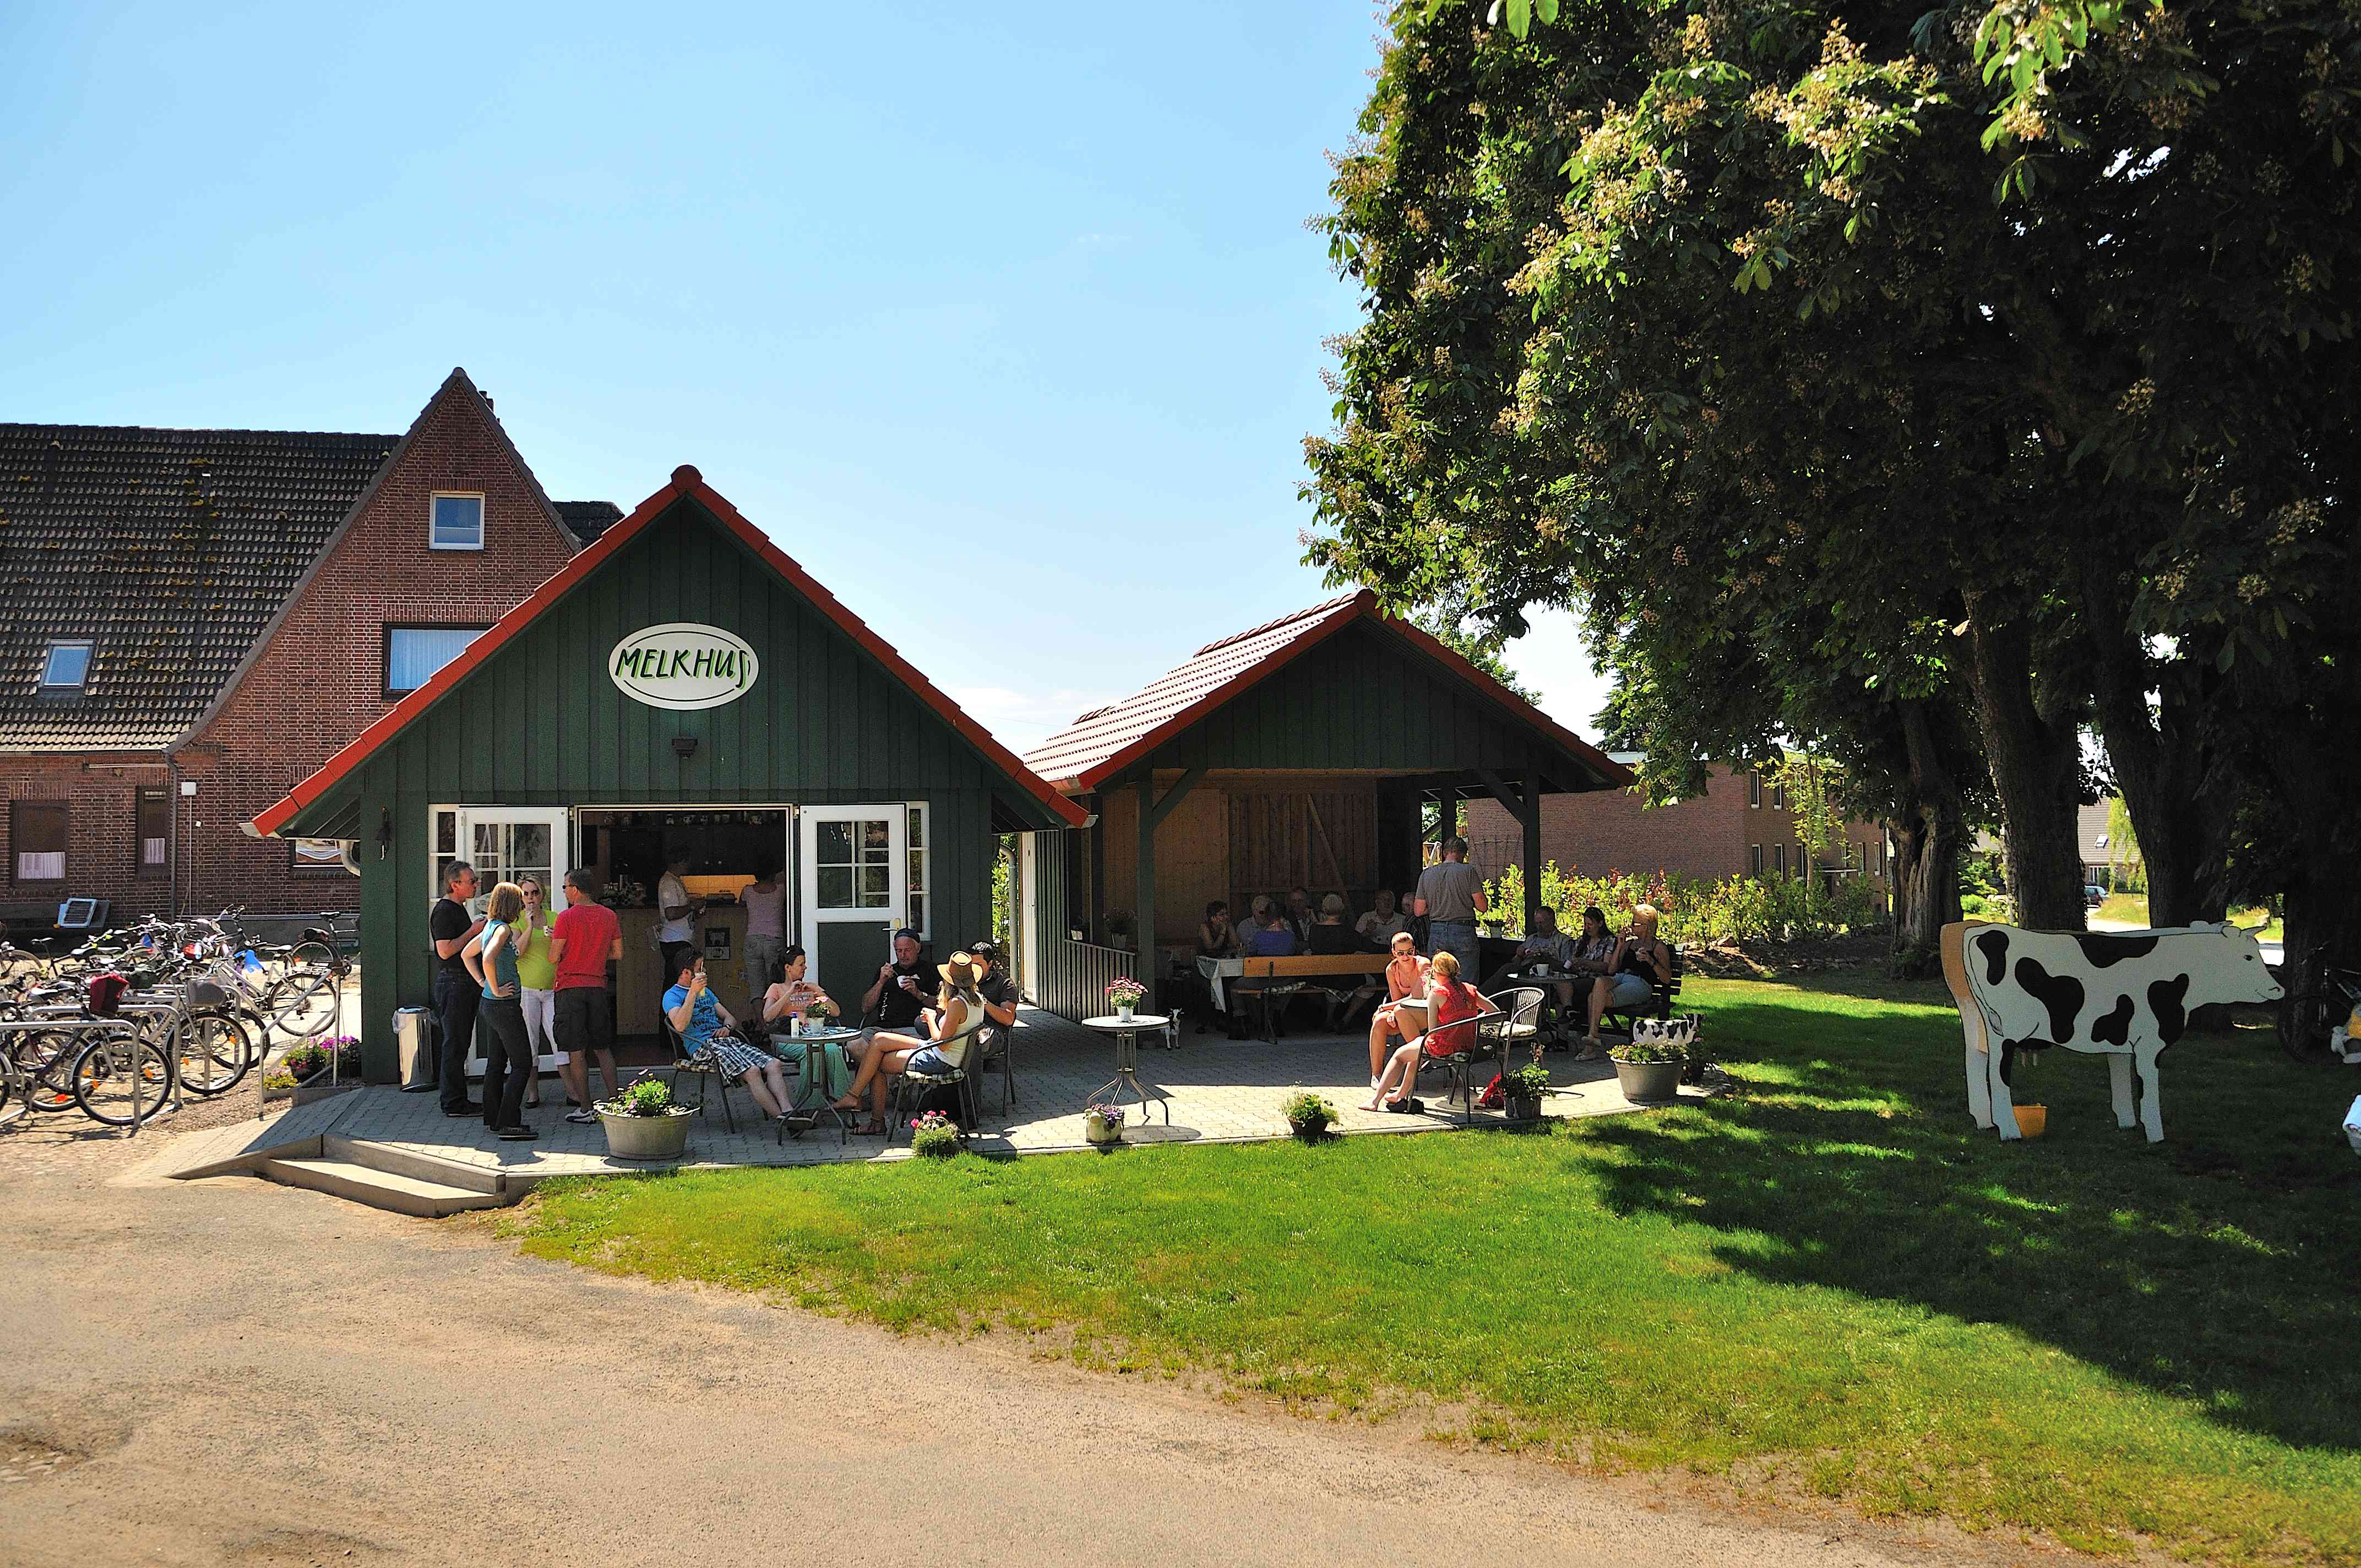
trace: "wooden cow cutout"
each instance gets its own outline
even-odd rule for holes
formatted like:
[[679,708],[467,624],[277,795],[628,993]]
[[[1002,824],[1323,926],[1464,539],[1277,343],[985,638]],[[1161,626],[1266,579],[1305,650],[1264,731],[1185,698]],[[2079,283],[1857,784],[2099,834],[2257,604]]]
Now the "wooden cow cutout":
[[2139,1118],[2151,1143],[2162,1140],[2158,1060],[2183,1035],[2190,1014],[2204,1004],[2275,1002],[2282,993],[2251,934],[2236,927],[2204,925],[2121,933],[2044,932],[1970,920],[1945,927],[1940,941],[1944,972],[1962,1019],[1969,1108],[1979,1128],[1997,1125],[2004,1141],[2021,1137],[2008,1083],[2016,1050],[2048,1046],[2109,1055],[2114,1106],[2120,1128],[2134,1125],[2134,1066],[2140,1081]]

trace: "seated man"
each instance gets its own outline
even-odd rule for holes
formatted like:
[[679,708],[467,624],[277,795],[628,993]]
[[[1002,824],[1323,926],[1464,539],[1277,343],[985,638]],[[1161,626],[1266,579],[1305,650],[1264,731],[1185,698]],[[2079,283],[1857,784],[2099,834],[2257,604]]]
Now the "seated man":
[[880,968],[875,981],[863,995],[861,1005],[862,1024],[869,1028],[905,1031],[919,1026],[924,1010],[934,1000],[938,982],[922,960],[919,933],[906,927],[893,934],[891,960]]
[[703,957],[691,948],[664,1001],[664,1015],[679,1037],[684,1056],[689,1059],[709,1053],[719,1063],[725,1084],[742,1081],[768,1118],[785,1117],[788,1113],[789,1102],[782,1063],[746,1042],[739,1033],[737,1022],[716,1001],[707,985]]
[[[988,1019],[977,1035],[978,1058],[988,1059],[1000,1056],[1016,1024],[1020,993],[996,943],[987,939],[971,943],[965,951],[955,951],[949,961],[951,966],[972,965],[977,973],[976,989]],[[930,1030],[936,1021],[930,1009],[927,1022]]]
[[1536,967],[1563,971],[1570,968],[1575,944],[1559,931],[1554,908],[1543,905],[1539,910],[1533,927],[1509,960],[1497,968],[1482,988],[1488,992],[1497,992],[1509,974]]
[[1246,935],[1245,950],[1251,957],[1291,957],[1297,954],[1299,947],[1293,929],[1268,897],[1258,894],[1253,905],[1254,918]]
[[1409,1113],[1424,1110],[1422,1102],[1411,1097],[1422,1055],[1440,1060],[1474,1048],[1477,1043],[1476,1019],[1494,1011],[1483,996],[1461,980],[1457,957],[1447,949],[1433,955],[1427,993],[1429,1025],[1424,1035],[1409,1040],[1395,1051],[1381,1070],[1372,1099],[1361,1108]]
[[1364,943],[1364,950],[1374,952],[1389,950],[1392,935],[1409,930],[1409,917],[1400,910],[1394,891],[1380,887],[1375,894],[1373,910],[1362,915],[1356,923],[1355,930]]

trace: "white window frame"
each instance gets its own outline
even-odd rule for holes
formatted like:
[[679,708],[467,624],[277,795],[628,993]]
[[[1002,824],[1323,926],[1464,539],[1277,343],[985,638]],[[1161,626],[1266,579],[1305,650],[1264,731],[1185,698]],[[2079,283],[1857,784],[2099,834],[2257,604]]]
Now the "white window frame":
[[[486,538],[488,531],[486,498],[482,492],[451,491],[437,490],[430,495],[428,527],[430,551],[480,552],[486,548]],[[445,499],[472,499],[478,504],[478,524],[475,543],[445,543],[436,539],[435,510],[439,501]]]
[[[46,645],[38,691],[43,696],[86,695],[95,661],[95,641],[88,638],[52,638]],[[66,649],[79,649],[85,654],[81,680],[73,684],[53,683],[49,679],[49,670],[57,653]]]
[[[923,941],[932,941],[935,902],[932,894],[932,875],[935,861],[935,845],[931,829],[930,802],[905,802],[906,815],[903,847],[904,916],[910,928],[917,930]],[[908,907],[909,894],[915,891],[922,902],[924,920],[911,920]],[[909,861],[913,855],[920,856],[918,885],[914,889],[909,886]],[[921,841],[912,843],[908,835],[908,817],[916,817]]]

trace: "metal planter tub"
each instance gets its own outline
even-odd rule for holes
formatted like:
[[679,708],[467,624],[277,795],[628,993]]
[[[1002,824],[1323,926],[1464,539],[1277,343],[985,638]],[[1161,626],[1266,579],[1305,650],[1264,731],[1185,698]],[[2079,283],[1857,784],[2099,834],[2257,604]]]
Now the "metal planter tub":
[[1615,1065],[1620,1089],[1626,1100],[1635,1102],[1663,1102],[1676,1099],[1680,1081],[1687,1065],[1686,1061],[1631,1063],[1618,1060]]
[[617,1114],[601,1109],[598,1113],[606,1133],[610,1158],[638,1161],[662,1161],[680,1158],[685,1155],[689,1121],[697,1108],[676,1106],[656,1115]]

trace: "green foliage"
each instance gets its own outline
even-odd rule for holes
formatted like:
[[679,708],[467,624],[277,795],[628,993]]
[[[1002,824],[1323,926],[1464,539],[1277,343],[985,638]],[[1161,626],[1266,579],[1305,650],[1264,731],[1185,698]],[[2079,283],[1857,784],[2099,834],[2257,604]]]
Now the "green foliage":
[[[1561,930],[1570,933],[1579,929],[1581,910],[1595,905],[1602,911],[1612,932],[1628,931],[1635,907],[1644,901],[1660,911],[1659,937],[1675,946],[1691,947],[1833,936],[1882,925],[1884,918],[1878,893],[1858,876],[1839,877],[1833,895],[1809,887],[1807,879],[1774,874],[1708,880],[1680,877],[1659,871],[1642,875],[1612,870],[1595,879],[1564,872],[1552,861],[1543,867],[1540,902],[1555,912]],[[1506,935],[1523,936],[1524,885],[1521,868],[1513,862],[1485,885],[1489,906],[1507,912]]]
[[2287,1069],[2267,1025],[2193,1035],[2169,1059],[2169,1092],[2212,1113],[2177,1118],[2161,1147],[2115,1129],[2103,1064],[2056,1051],[2033,1069],[2050,1128],[2038,1143],[2004,1145],[1960,1113],[1959,1018],[1940,984],[1896,986],[1855,972],[1790,986],[1693,978],[1685,988],[1738,1092],[1646,1113],[1552,1122],[1546,1136],[1359,1136],[1329,1144],[1164,1145],[1124,1159],[1035,1158],[722,1170],[545,1181],[518,1216],[528,1253],[619,1275],[708,1282],[757,1299],[965,1342],[979,1332],[1111,1374],[1214,1380],[1246,1398],[1531,1454],[1545,1465],[1729,1477],[1757,1497],[1802,1487],[1845,1509],[1938,1518],[2037,1558],[2053,1539],[2120,1558],[2319,1568],[2361,1559],[2361,1356],[2352,1216],[2361,1206],[2361,1167],[2323,1122],[2321,1080]]
[[1338,1113],[1333,1102],[1311,1091],[1301,1091],[1289,1096],[1282,1103],[1282,1114],[1294,1129],[1305,1135],[1316,1135],[1338,1120]]
[[1001,835],[997,840],[997,850],[993,861],[992,913],[992,938],[1005,955],[1013,950],[1016,920],[1016,835]]
[[1664,1041],[1634,1040],[1610,1047],[1609,1054],[1612,1060],[1633,1065],[1657,1065],[1688,1061],[1687,1047]]
[[1552,1090],[1552,1080],[1548,1069],[1536,1063],[1529,1063],[1502,1072],[1502,1094],[1508,1098],[1521,1098],[1537,1101],[1546,1097]]
[[600,1103],[598,1109],[613,1114],[638,1116],[664,1115],[675,1109],[670,1086],[651,1075],[644,1075],[625,1088],[616,1099]]
[[928,1111],[911,1122],[911,1147],[915,1157],[928,1158],[949,1158],[960,1153],[963,1146],[961,1131],[956,1122],[940,1111]]

